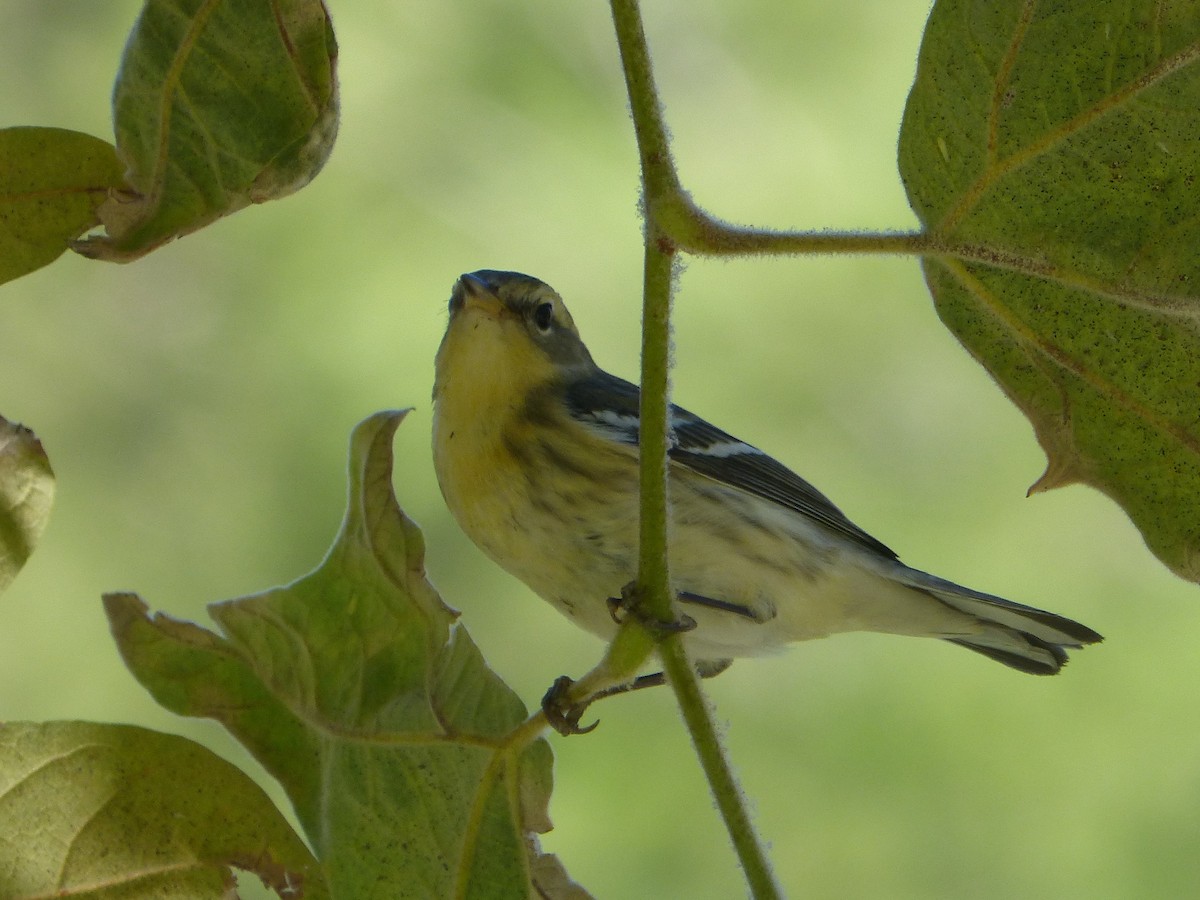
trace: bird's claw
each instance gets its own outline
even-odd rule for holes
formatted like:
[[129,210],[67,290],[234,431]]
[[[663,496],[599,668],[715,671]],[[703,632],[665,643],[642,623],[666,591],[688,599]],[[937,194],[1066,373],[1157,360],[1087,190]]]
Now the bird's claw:
[[550,726],[564,736],[583,734],[593,731],[599,724],[598,720],[587,726],[579,726],[579,720],[590,704],[590,699],[581,703],[572,701],[569,696],[570,689],[574,683],[570,676],[562,675],[556,679],[542,699],[541,707]]
[[645,628],[659,638],[672,634],[689,632],[697,627],[696,620],[690,616],[682,613],[670,620],[659,619],[649,614],[643,609],[640,595],[635,583],[631,582],[622,589],[620,598],[607,598],[607,604],[610,616],[618,625],[622,624],[627,616],[631,615]]

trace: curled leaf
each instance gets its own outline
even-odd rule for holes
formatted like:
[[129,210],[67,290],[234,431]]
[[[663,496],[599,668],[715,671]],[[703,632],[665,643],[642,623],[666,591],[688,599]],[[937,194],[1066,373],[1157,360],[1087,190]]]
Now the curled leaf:
[[48,458],[39,440],[28,428],[0,417],[0,591],[8,586],[29,557],[47,524],[53,499],[55,482]]
[[319,568],[288,586],[210,607],[226,636],[158,614],[152,617],[135,595],[108,595],[105,601],[113,632],[128,666],[163,705],[183,715],[215,717],[228,727],[285,787],[324,868],[334,895],[350,897],[576,897],[582,895],[555,863],[537,850],[536,832],[547,830],[552,759],[548,743],[520,730],[527,714],[518,697],[487,667],[473,641],[424,576],[422,534],[398,507],[391,486],[391,441],[403,413],[379,413],[357,426],[351,444],[349,503],[340,533]]
[[114,117],[117,147],[127,167],[127,189],[115,193],[98,211],[108,234],[81,242],[75,248],[86,255],[114,261],[129,261],[180,235],[187,234],[248,205],[284,196],[307,184],[317,174],[331,152],[337,129],[336,44],[326,8],[317,0],[147,0],[126,47],[114,94]]

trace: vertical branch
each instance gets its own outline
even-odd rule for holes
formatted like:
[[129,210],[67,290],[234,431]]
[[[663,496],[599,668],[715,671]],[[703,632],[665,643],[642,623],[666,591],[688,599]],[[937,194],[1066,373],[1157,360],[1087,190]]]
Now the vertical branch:
[[710,704],[701,689],[694,667],[684,652],[680,638],[676,635],[660,644],[660,656],[712,793],[743,870],[752,897],[756,900],[777,900],[784,896],[776,880],[770,861],[753,825],[739,784],[719,739]]
[[[671,209],[691,206],[678,182],[655,84],[637,0],[611,0],[615,28],[628,90],[641,163],[645,229],[642,376],[640,403],[640,532],[638,585],[644,610],[666,622],[673,618],[667,548],[668,488],[670,300],[676,246],[659,227],[658,215],[664,204]],[[699,758],[755,899],[782,897],[763,848],[750,821],[743,796],[721,746],[707,701],[678,633],[661,640],[659,653]]]
[[667,467],[669,424],[669,386],[670,304],[674,250],[653,238],[654,224],[648,221],[644,266],[642,348],[642,376],[639,417],[640,535],[638,581],[641,602],[648,613],[662,621],[673,619],[667,547],[667,526],[669,506]]
[[670,581],[667,560],[667,471],[669,383],[670,309],[674,246],[661,239],[650,211],[654,197],[679,189],[651,69],[648,49],[636,0],[612,0],[613,18],[632,110],[641,166],[643,202],[646,206],[643,299],[642,373],[639,442],[640,464],[640,531],[638,585],[644,610],[664,621],[672,619]]
[[647,239],[649,243],[654,219],[650,209],[659,201],[683,195],[672,156],[657,91],[637,0],[611,0],[617,40],[627,87],[639,153],[647,227]]

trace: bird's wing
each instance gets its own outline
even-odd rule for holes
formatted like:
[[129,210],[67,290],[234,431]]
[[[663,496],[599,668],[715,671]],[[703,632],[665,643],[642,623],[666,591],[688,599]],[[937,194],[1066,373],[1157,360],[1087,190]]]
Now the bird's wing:
[[[672,434],[669,455],[673,462],[720,483],[731,486],[795,512],[871,552],[889,559],[897,559],[896,553],[854,524],[827,498],[813,486],[764,452],[732,436],[686,410],[673,405],[670,410]],[[639,389],[636,385],[597,369],[593,374],[566,386],[567,406],[573,418],[609,439],[636,446],[639,439]]]

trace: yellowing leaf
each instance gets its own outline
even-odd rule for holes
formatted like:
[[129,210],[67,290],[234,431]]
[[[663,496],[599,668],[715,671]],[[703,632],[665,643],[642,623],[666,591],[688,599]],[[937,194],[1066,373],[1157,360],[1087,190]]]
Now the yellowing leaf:
[[47,524],[53,499],[55,482],[48,458],[40,442],[29,429],[0,417],[0,592],[7,587],[28,558]]
[[114,117],[118,151],[128,166],[128,190],[114,197],[99,210],[108,235],[81,242],[76,249],[92,257],[122,261],[139,257],[170,239],[195,230],[246,205],[282,197],[304,186],[317,174],[331,152],[337,128],[336,45],[326,9],[318,0],[148,0],[127,44],[114,94]]
[[527,714],[519,699],[489,670],[465,630],[424,577],[422,535],[398,507],[391,488],[391,440],[403,414],[382,412],[359,425],[352,439],[349,505],[340,533],[319,569],[289,586],[210,607],[226,636],[159,615],[150,618],[135,595],[109,595],[105,601],[113,631],[129,668],[163,705],[181,714],[216,718],[228,727],[285,787],[337,897],[371,898],[581,896],[554,861],[537,850],[535,833],[549,829],[546,807],[552,779],[549,744],[520,728]]
[[97,210],[112,188],[121,183],[122,169],[112,145],[89,135],[57,128],[19,127],[0,130],[0,284],[50,264],[69,247],[70,241],[98,223]]
[[10,900],[56,897],[123,898],[229,898],[234,867],[254,872],[281,897],[328,898],[315,860],[263,791],[243,773],[206,749],[186,739],[129,726],[69,722],[0,724],[0,896]]
[[933,240],[947,251],[926,256],[923,267],[941,318],[1028,416],[1049,459],[1036,491],[1080,480],[1102,490],[1123,506],[1157,556],[1184,578],[1200,580],[1200,253],[1200,16],[1193,0],[1082,0],[1076,3],[938,0],[930,17],[901,133],[900,166],[910,201]]

